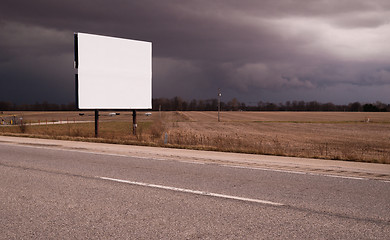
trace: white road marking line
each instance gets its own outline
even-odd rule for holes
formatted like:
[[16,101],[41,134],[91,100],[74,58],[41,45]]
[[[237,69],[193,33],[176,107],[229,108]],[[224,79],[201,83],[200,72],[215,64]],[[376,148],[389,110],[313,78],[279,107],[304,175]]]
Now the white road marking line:
[[255,199],[236,196],[221,194],[209,192],[195,190],[180,188],[161,185],[145,183],[132,181],[118,179],[105,177],[96,177],[101,179],[106,180],[134,185],[142,186],[160,189],[169,190],[179,192],[189,193],[198,195],[215,197],[228,199],[237,200],[248,202],[251,202],[264,204],[276,206],[282,206],[285,204],[265,200]]
[[279,172],[286,173],[299,174],[304,175],[308,173],[296,171],[284,170],[274,169],[268,168],[252,167],[241,166],[229,165],[223,164],[225,165],[221,165],[221,166],[233,168],[239,168],[246,169],[259,170],[266,171]]
[[194,164],[205,165],[205,163],[203,162],[188,161],[184,160],[175,160],[160,158],[150,157],[134,156],[128,155],[128,157],[131,157],[141,159],[145,159],[150,160],[150,159],[158,161],[176,161],[184,163],[189,163]]
[[[308,172],[304,172],[285,170],[273,169],[253,167],[238,166],[230,165],[220,165],[222,166],[234,168],[250,169],[257,170],[267,171],[276,172],[287,173],[296,174],[307,175],[320,176],[336,178],[348,179],[357,180],[371,180],[373,179],[359,177],[355,177],[338,175],[325,174]],[[390,182],[390,181],[383,180],[379,180],[379,181],[386,182]]]
[[[333,175],[325,174],[327,175],[323,175],[323,176],[337,178],[349,179],[358,180],[367,180],[369,179],[358,177],[351,177],[347,176]],[[316,175],[318,174],[314,174],[312,175]]]

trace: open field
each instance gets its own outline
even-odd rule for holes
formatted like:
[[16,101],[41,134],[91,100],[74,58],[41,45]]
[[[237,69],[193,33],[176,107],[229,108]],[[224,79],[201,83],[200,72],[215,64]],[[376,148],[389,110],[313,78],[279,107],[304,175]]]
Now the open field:
[[[344,112],[221,112],[221,122],[217,122],[217,112],[153,112],[152,116],[147,116],[142,112],[138,112],[137,116],[138,124],[137,136],[131,136],[131,123],[132,119],[130,111],[121,111],[119,116],[108,116],[109,112],[101,111],[99,139],[94,139],[94,126],[93,122],[72,124],[72,121],[94,121],[93,111],[86,111],[82,117],[78,112],[5,112],[0,116],[21,115],[25,122],[41,123],[43,125],[26,126],[24,130],[19,126],[0,128],[0,134],[20,134],[24,131],[24,135],[65,139],[71,139],[129,144],[136,144],[224,151],[317,158],[386,163],[390,163],[390,113]],[[60,125],[45,125],[46,121],[60,121],[69,123]]]
[[[42,112],[36,111],[24,111],[6,112],[4,111],[0,116],[4,118],[6,117],[10,117],[14,116],[21,117],[27,122],[32,122],[37,123],[38,121],[43,124],[47,122],[60,121],[68,122],[77,121],[94,121],[94,111],[52,111],[48,112],[40,111]],[[100,118],[99,119],[103,121],[112,121],[110,120],[119,121],[131,121],[132,111],[119,111],[120,115],[113,116],[109,116],[109,113],[113,113],[116,111],[99,111]],[[142,121],[146,121],[153,116],[148,117],[141,113],[136,116]]]

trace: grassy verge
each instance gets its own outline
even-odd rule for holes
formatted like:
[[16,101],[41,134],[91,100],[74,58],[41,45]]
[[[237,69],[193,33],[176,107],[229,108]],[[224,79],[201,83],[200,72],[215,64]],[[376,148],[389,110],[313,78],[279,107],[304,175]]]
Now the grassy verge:
[[202,134],[192,131],[171,131],[169,137],[169,143],[176,146],[187,148],[219,151],[270,155],[311,158],[337,160],[353,161],[390,164],[390,151],[385,149],[388,146],[375,146],[365,143],[352,143],[332,142],[320,141],[301,144],[295,144],[277,137],[258,139],[249,136],[234,134],[224,134],[210,135]]
[[[98,139],[94,137],[94,122],[40,125],[27,125],[0,127],[0,134],[4,135],[55,139],[120,144],[124,144],[207,150],[230,152],[298,157],[327,159],[381,163],[390,164],[390,150],[389,143],[385,141],[372,141],[364,136],[359,138],[354,135],[345,138],[339,137],[346,135],[341,131],[352,132],[369,125],[356,126],[356,122],[349,126],[347,122],[337,131],[341,135],[332,137],[320,132],[323,127],[325,132],[335,126],[331,123],[285,122],[262,122],[258,121],[250,123],[208,123],[202,124],[185,119],[178,115],[171,115],[174,117],[142,122],[138,122],[137,135],[132,135],[131,123],[122,121],[100,122]],[[377,126],[378,132],[382,131],[382,125],[371,125],[373,129]],[[366,136],[375,135],[376,132],[371,133]],[[314,133],[306,134],[311,131]]]

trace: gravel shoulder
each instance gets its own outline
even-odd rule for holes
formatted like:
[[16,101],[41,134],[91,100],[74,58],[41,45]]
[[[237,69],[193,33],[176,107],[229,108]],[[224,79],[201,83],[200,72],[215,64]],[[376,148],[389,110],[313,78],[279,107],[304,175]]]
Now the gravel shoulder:
[[97,143],[68,141],[46,139],[0,136],[0,143],[16,145],[23,145],[35,147],[60,149],[85,152],[93,152],[99,154],[120,155],[150,158],[165,160],[172,160],[186,162],[196,162],[210,164],[228,165],[237,167],[250,168],[257,168],[268,169],[274,171],[279,171],[294,172],[304,174],[315,174],[332,176],[337,177],[372,179],[386,181],[390,181],[390,164],[382,164],[328,160],[301,158],[285,157],[264,155],[246,154],[192,150],[139,146]]

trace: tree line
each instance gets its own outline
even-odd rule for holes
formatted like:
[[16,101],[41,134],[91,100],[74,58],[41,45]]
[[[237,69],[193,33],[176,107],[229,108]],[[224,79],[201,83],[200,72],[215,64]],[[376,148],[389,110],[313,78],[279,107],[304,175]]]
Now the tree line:
[[[252,104],[248,105],[235,98],[227,102],[221,101],[220,106],[222,111],[330,111],[371,112],[390,112],[390,104],[386,104],[378,101],[374,103],[365,103],[355,102],[344,105],[339,105],[331,103],[322,103],[315,101],[311,101],[307,102],[303,101],[288,101],[281,103],[264,102],[260,101],[256,104]],[[180,97],[176,97],[172,98],[156,98],[152,100],[153,111],[214,111],[218,110],[218,99],[198,100],[194,99],[190,101],[186,101]],[[75,103],[61,104],[50,103],[46,101],[41,103],[37,102],[33,104],[15,104],[10,102],[0,101],[0,111],[73,111],[77,110]]]
[[[311,101],[307,102],[303,101],[287,101],[284,103],[278,103],[264,102],[260,101],[256,104],[248,105],[235,98],[227,102],[220,101],[221,111],[350,111],[355,112],[359,111],[370,112],[390,112],[390,104],[386,104],[378,101],[374,103],[365,103],[355,102],[344,105],[339,105],[331,103],[322,103],[315,101]],[[190,101],[183,100],[181,97],[175,97],[173,98],[161,98],[153,99],[153,110],[178,111],[216,111],[218,108],[218,99],[198,100],[194,99]]]
[[11,102],[1,101],[0,102],[0,111],[73,111],[77,109],[75,105],[75,103],[61,104],[50,103],[46,101],[44,101],[41,103],[37,102],[33,104],[16,104]]

